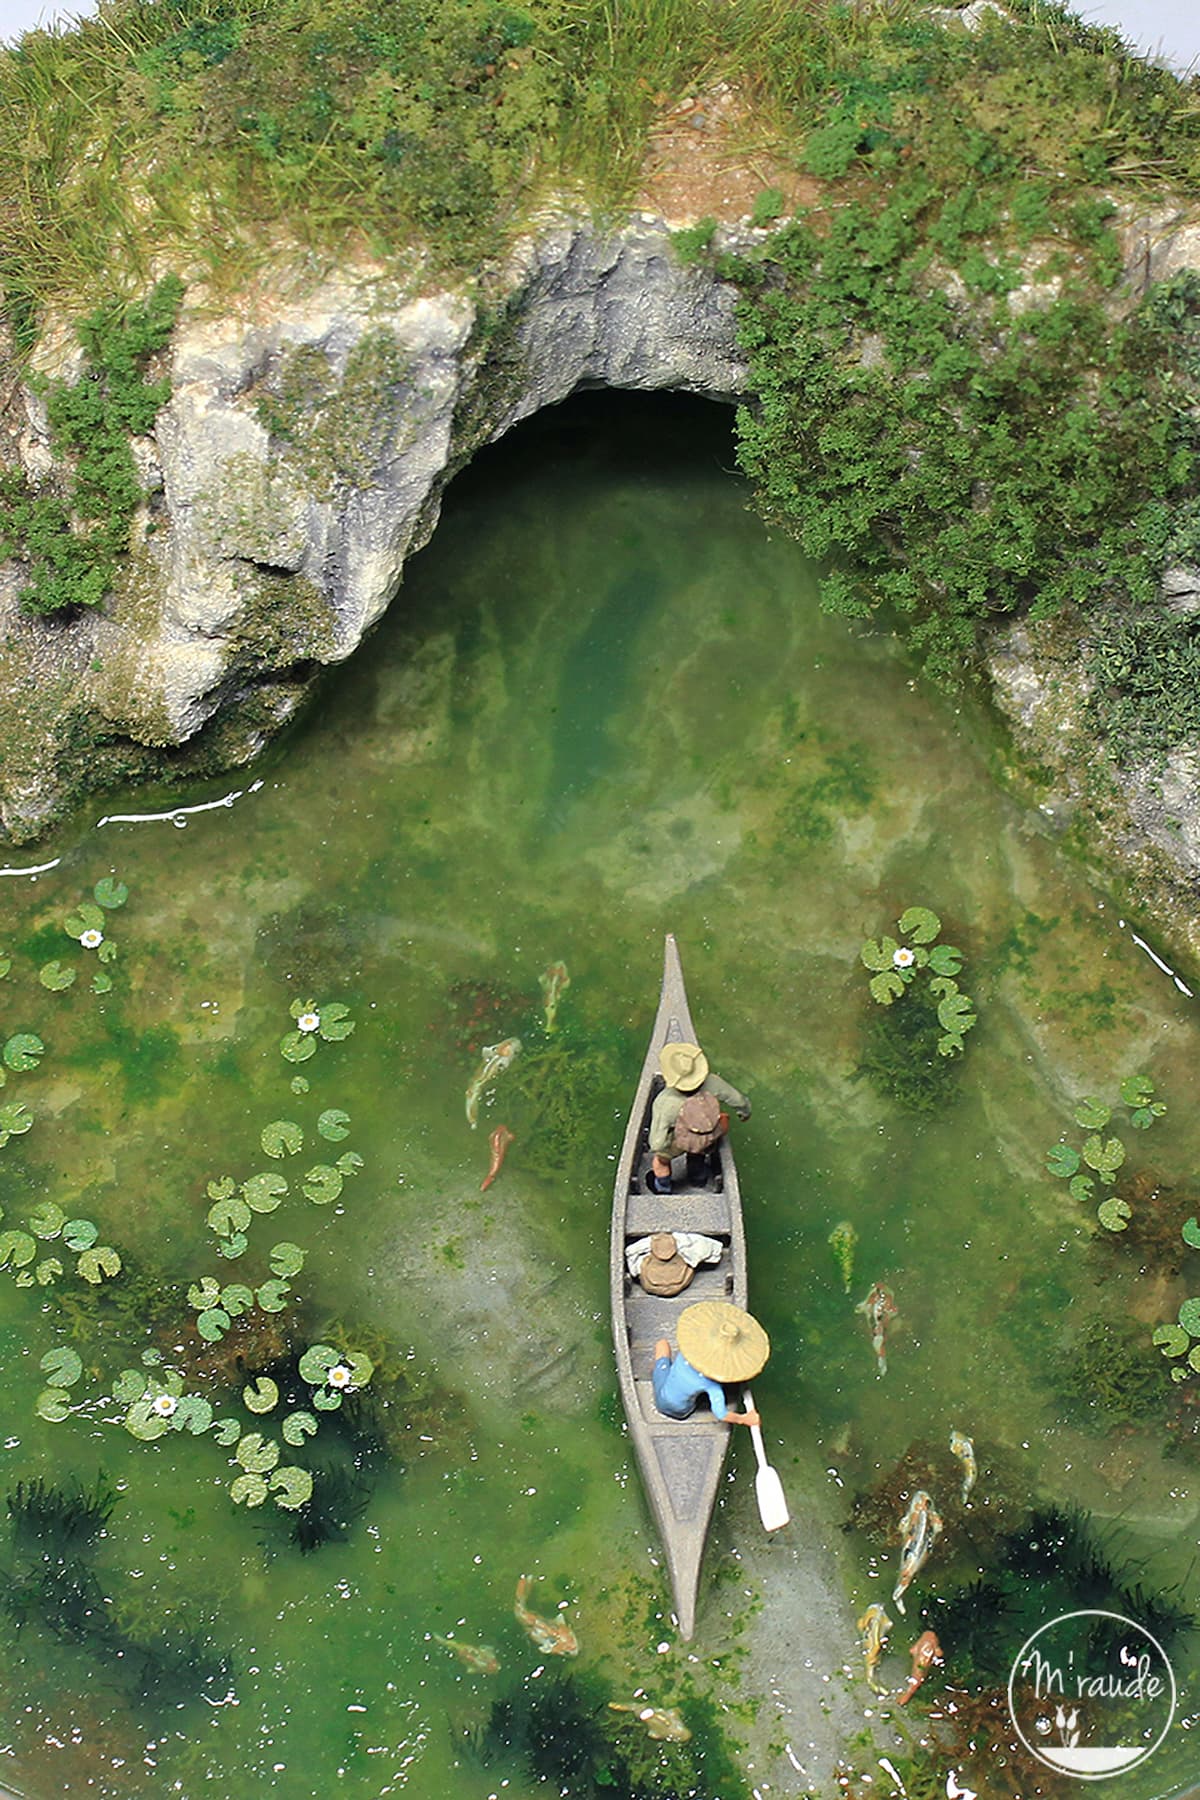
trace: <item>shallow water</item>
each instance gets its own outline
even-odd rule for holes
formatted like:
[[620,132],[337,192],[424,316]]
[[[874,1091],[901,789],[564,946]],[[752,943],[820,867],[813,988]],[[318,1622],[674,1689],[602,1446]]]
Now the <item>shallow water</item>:
[[[781,1598],[745,1590],[734,1550],[753,1524],[747,1447],[715,1527],[694,1645],[674,1643],[640,1495],[614,1419],[605,1258],[613,1160],[657,999],[664,930],[678,935],[694,1015],[715,1066],[754,1097],[753,1119],[738,1130],[754,1307],[772,1335],[773,1361],[755,1386],[784,1481],[822,1484],[836,1515],[918,1443],[939,1458],[946,1534],[910,1592],[907,1625],[987,1565],[989,1486],[1015,1511],[1050,1500],[1085,1507],[1149,1591],[1179,1584],[1193,1606],[1200,1484],[1187,1423],[1122,1422],[1061,1392],[1088,1319],[1168,1320],[1195,1283],[1091,1235],[1094,1212],[1043,1166],[1054,1141],[1083,1142],[1072,1107],[1146,1071],[1169,1110],[1145,1135],[1112,1122],[1139,1167],[1187,1191],[1200,1131],[1189,1107],[1198,1007],[1142,953],[1115,908],[991,779],[1003,750],[973,703],[930,698],[888,634],[820,616],[811,572],[790,544],[768,540],[734,474],[728,414],[699,404],[592,395],[537,421],[459,478],[387,621],[252,778],[182,794],[114,796],[14,863],[58,866],[3,882],[3,1030],[42,1036],[41,1065],[11,1072],[0,1101],[25,1100],[34,1124],[0,1149],[4,1230],[46,1198],[96,1223],[127,1265],[103,1293],[67,1272],[51,1293],[0,1275],[3,1484],[110,1480],[119,1495],[104,1537],[84,1558],[103,1591],[63,1643],[39,1612],[4,1626],[7,1733],[0,1776],[29,1797],[76,1793],[532,1794],[528,1768],[477,1753],[494,1697],[535,1691],[552,1671],[511,1615],[517,1576],[530,1572],[538,1612],[566,1611],[605,1695],[670,1705],[710,1687],[733,1739],[754,1740],[754,1615]],[[136,1442],[111,1384],[149,1348],[249,1431],[276,1435],[284,1408],[307,1403],[294,1352],[316,1342],[369,1353],[385,1456],[332,1411],[284,1463],[364,1463],[344,1537],[301,1555],[276,1504],[234,1506],[232,1450],[184,1431]],[[874,1013],[858,948],[915,903],[937,910],[979,1014],[945,1105],[915,1117],[855,1074]],[[307,1252],[286,1306],[204,1356],[185,1289],[205,1276],[259,1286],[280,1240]],[[844,1683],[866,1703],[853,1620],[894,1581],[895,1538],[861,1528],[845,1541]],[[245,1255],[225,1262],[206,1223],[208,1181],[275,1170],[290,1184],[277,1212],[253,1215]],[[294,1064],[278,1048],[302,1002],[348,1005],[354,1032]],[[118,958],[101,966],[62,923],[110,872],[131,892],[103,921]],[[1196,1769],[1178,1719],[1166,1745],[1120,1788],[1132,1800],[1178,1788]],[[40,1357],[64,1343],[84,1360],[63,1422],[39,1419]],[[517,1034],[524,1046],[468,1125],[463,1098],[483,1046]],[[856,1304],[878,1280],[897,1298],[882,1379]],[[244,1411],[236,1346],[286,1388],[274,1415]],[[960,1472],[945,1445],[954,1426],[973,1436],[981,1470],[971,1515],[952,1504]],[[304,1174],[352,1150],[364,1160],[329,1205],[303,1197]],[[171,822],[95,825],[97,817],[208,801],[237,789],[233,805]],[[428,1633],[494,1647],[499,1674],[471,1672]],[[842,1219],[859,1237],[848,1295],[826,1239]],[[304,1149],[273,1162],[260,1135],[274,1119],[300,1126]],[[538,976],[561,960],[571,975],[549,1033]],[[497,1183],[481,1196],[492,1128],[517,1133]],[[756,1784],[779,1793],[788,1766],[759,1744]],[[1182,1720],[1195,1708],[1194,1660],[1175,1650]],[[37,980],[51,958],[80,972],[62,993]],[[316,1122],[328,1108],[349,1114],[349,1136],[327,1141]],[[901,1630],[885,1660],[891,1686],[908,1672]],[[807,1677],[776,1669],[803,1719]],[[196,1633],[168,1667],[162,1630]],[[37,1562],[13,1547],[10,1587]]]

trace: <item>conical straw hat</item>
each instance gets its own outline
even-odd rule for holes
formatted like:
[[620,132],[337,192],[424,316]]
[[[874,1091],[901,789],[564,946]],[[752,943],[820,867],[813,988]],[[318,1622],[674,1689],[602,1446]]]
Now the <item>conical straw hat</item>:
[[745,1381],[758,1374],[769,1359],[770,1347],[768,1334],[748,1312],[730,1303],[718,1301],[702,1301],[689,1306],[681,1313],[677,1322],[677,1341],[680,1352],[698,1372],[718,1381]]

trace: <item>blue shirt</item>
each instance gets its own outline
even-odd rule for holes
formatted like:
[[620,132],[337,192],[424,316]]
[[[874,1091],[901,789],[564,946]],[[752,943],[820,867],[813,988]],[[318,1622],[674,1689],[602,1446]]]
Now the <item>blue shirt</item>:
[[681,1419],[690,1416],[701,1396],[707,1395],[715,1419],[724,1420],[727,1409],[725,1392],[722,1385],[694,1369],[678,1351],[672,1361],[662,1357],[654,1366],[653,1384],[656,1407],[664,1415]]

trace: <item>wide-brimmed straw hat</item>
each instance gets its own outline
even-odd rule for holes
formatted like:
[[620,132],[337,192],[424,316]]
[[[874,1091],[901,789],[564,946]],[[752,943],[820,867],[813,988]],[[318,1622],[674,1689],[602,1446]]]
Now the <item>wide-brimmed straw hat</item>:
[[693,1269],[678,1252],[675,1237],[670,1233],[656,1233],[651,1239],[650,1250],[639,1271],[639,1278],[646,1291],[664,1297],[670,1297],[682,1291],[693,1278]]
[[744,1309],[723,1301],[701,1301],[687,1307],[677,1320],[677,1341],[680,1352],[698,1372],[718,1381],[745,1381],[758,1374],[767,1362],[770,1352],[769,1338],[762,1326]]
[[683,1092],[691,1092],[700,1087],[709,1073],[708,1059],[698,1045],[684,1042],[668,1042],[660,1052],[660,1068],[668,1086]]

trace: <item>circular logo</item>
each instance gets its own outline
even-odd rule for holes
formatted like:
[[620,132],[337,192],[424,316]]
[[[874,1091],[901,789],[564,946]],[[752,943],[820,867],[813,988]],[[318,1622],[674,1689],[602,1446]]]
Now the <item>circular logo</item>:
[[1170,1727],[1176,1704],[1176,1685],[1170,1662],[1160,1644],[1144,1627],[1116,1613],[1083,1609],[1051,1619],[1025,1642],[1013,1663],[1008,1686],[1009,1711],[1016,1730],[1026,1748],[1048,1768],[1086,1780],[1101,1780],[1134,1768],[1156,1750]]

